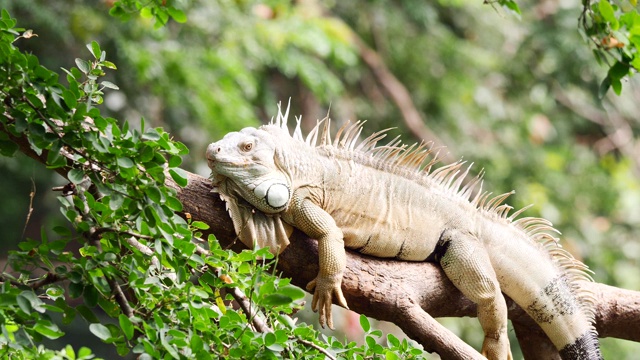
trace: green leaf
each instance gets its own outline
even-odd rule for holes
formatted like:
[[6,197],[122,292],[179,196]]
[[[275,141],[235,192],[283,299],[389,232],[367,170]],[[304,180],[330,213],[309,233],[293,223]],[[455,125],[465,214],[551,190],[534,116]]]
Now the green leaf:
[[84,287],[83,296],[84,302],[87,306],[91,307],[95,307],[97,305],[98,301],[99,294],[97,288],[92,285],[87,285]]
[[285,295],[279,294],[272,294],[268,295],[263,299],[262,304],[266,306],[272,306],[283,305],[291,303],[294,300],[290,297]]
[[84,172],[80,169],[75,169],[75,168],[70,170],[67,174],[68,180],[75,184],[79,184],[83,180],[84,176]]
[[109,81],[102,81],[100,84],[106,88],[112,89],[115,90],[119,90],[119,87],[113,83]]
[[102,52],[99,45],[96,41],[93,41],[89,44],[87,44],[87,47],[91,52],[96,59],[99,59],[101,55]]
[[7,140],[0,140],[0,154],[3,156],[10,157],[14,156],[17,151],[19,150],[19,146],[15,143],[11,141]]
[[117,68],[115,64],[109,61],[106,61],[106,60],[102,62],[102,65],[107,68],[111,69],[116,70]]
[[30,313],[32,309],[40,313],[44,313],[45,309],[42,305],[44,304],[36,295],[33,291],[24,291],[18,295],[17,300],[19,306],[24,312]]
[[616,95],[620,95],[622,90],[622,84],[620,80],[614,79],[613,79],[611,83],[611,86],[614,91]]
[[118,157],[117,159],[117,163],[119,167],[126,168],[132,168],[134,165],[134,163],[130,158],[126,157]]
[[194,221],[190,224],[194,227],[201,230],[206,230],[210,228],[211,227],[207,224],[203,222],[199,221]]
[[74,350],[72,346],[70,345],[66,345],[64,350],[66,355],[70,360],[74,360],[76,359],[76,355]]
[[288,285],[277,290],[278,293],[289,297],[294,300],[304,298],[305,294],[305,292],[296,286]]
[[388,334],[387,335],[387,342],[392,345],[392,346],[397,348],[400,347],[400,340],[394,335],[390,333]]
[[162,194],[158,188],[154,186],[150,186],[144,190],[145,194],[154,202],[159,203],[161,203],[162,198]]
[[391,351],[386,351],[385,356],[385,360],[400,360],[400,357],[395,353]]
[[182,158],[179,156],[171,156],[169,160],[169,167],[178,167],[182,162]]
[[179,168],[173,168],[169,170],[169,172],[172,178],[179,186],[183,187],[187,186],[188,182],[187,175],[185,171],[183,169]]
[[169,207],[172,211],[174,211],[178,212],[183,210],[183,207],[180,201],[176,198],[172,196],[168,196],[166,200],[165,205]]
[[124,197],[119,193],[115,192],[110,196],[109,203],[109,208],[112,210],[116,210],[120,209],[124,201]]
[[47,287],[46,293],[50,298],[55,300],[56,299],[64,295],[64,291],[60,286],[54,285],[48,288]]
[[609,2],[608,0],[600,0],[598,4],[598,7],[600,11],[600,13],[606,21],[613,24],[614,22],[617,23],[617,18],[615,17],[615,13],[613,8]]
[[48,320],[44,319],[38,319],[34,327],[34,330],[46,337],[50,339],[56,339],[64,335],[64,332],[61,331],[56,324],[52,323]]
[[613,80],[619,80],[628,75],[630,70],[629,65],[618,61],[610,68],[608,73],[609,77]]
[[62,92],[62,96],[65,103],[68,107],[68,108],[72,109],[76,108],[77,104],[77,99],[73,92],[67,89],[66,89]]
[[520,17],[521,13],[521,11],[518,5],[515,1],[509,0],[503,1],[505,0],[501,1],[501,2],[503,6],[510,10],[518,16],[518,18]]
[[123,332],[128,340],[132,340],[134,333],[134,328],[133,324],[129,318],[123,314],[120,314],[118,318],[119,320],[120,327],[122,328]]
[[76,57],[75,62],[79,70],[84,73],[87,74],[90,72],[90,64],[86,61],[82,59],[77,58]]
[[155,141],[159,140],[161,137],[157,130],[155,129],[149,129],[149,130],[145,132],[142,136],[142,139],[146,140]]
[[169,14],[176,22],[180,23],[184,23],[188,20],[185,14],[182,10],[177,9],[173,7],[169,7],[167,10]]
[[365,315],[360,315],[360,317],[359,321],[362,328],[365,332],[369,332],[371,328],[370,323],[368,319]]
[[103,341],[106,342],[110,340],[112,338],[111,333],[107,327],[99,323],[94,323],[89,326],[89,329],[92,333]]
[[599,87],[598,93],[598,97],[602,100],[611,86],[611,78],[608,76],[604,78]]

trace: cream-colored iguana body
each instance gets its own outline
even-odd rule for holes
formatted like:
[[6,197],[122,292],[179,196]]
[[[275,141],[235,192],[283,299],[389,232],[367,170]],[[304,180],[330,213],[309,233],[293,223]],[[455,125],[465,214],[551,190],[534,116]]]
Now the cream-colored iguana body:
[[539,324],[565,359],[601,359],[593,321],[592,296],[578,285],[588,278],[585,266],[559,247],[550,222],[536,218],[516,218],[520,211],[508,216],[511,207],[501,204],[510,193],[490,198],[490,194],[475,190],[481,182],[481,175],[462,186],[468,170],[462,172],[462,161],[431,171],[434,160],[426,161],[430,152],[424,145],[407,147],[396,140],[384,146],[378,145],[385,132],[377,133],[362,141],[357,140],[362,128],[360,122],[341,129],[333,142],[329,136],[329,119],[320,124],[304,139],[298,124],[292,136],[287,128],[287,114],[281,114],[268,125],[230,133],[207,148],[207,157],[215,190],[225,200],[240,239],[251,248],[268,246],[275,255],[285,249],[292,226],[319,240],[319,275],[306,287],[314,292],[312,308],[320,311],[320,323],[332,327],[331,306],[334,295],[341,306],[348,307],[340,288],[346,260],[345,247],[373,256],[403,260],[439,262],[448,277],[460,291],[478,305],[478,317],[485,334],[482,353],[490,359],[511,359],[507,334],[507,309],[502,293],[507,294]]

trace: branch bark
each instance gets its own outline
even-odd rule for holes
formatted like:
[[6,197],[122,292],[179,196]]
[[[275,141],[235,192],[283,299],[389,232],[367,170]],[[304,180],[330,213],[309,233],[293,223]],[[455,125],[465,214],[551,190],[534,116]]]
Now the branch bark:
[[[378,319],[395,323],[409,336],[422,344],[427,351],[436,352],[444,359],[476,358],[480,355],[432,319],[432,317],[451,317],[476,316],[476,307],[451,284],[437,265],[429,263],[418,263],[394,261],[374,258],[348,251],[347,269],[343,281],[343,291],[351,309],[359,313]],[[596,283],[587,283],[597,298],[596,327],[601,337],[613,337],[640,342],[640,292],[622,289]],[[221,200],[210,192],[211,188],[207,180],[195,174],[189,174],[189,185],[182,189],[173,184],[178,191],[178,197],[183,203],[185,212],[190,213],[193,219],[206,222],[211,226],[211,230],[223,244],[232,244],[236,238],[231,221]],[[291,278],[293,283],[303,288],[317,273],[317,242],[298,231],[293,234],[291,244],[279,257],[278,268],[282,275]],[[556,354],[546,337],[535,323],[519,306],[507,298],[510,318],[523,345],[523,351],[528,358],[553,358]]]

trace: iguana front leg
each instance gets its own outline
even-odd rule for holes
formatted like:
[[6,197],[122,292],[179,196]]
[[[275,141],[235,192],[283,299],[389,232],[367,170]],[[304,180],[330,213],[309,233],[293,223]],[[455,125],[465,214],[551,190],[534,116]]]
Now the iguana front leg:
[[335,294],[338,304],[348,309],[341,288],[342,277],[346,266],[346,255],[344,247],[343,233],[330,215],[317,205],[307,198],[294,194],[291,205],[291,211],[295,227],[301,230],[309,236],[318,240],[319,264],[319,272],[316,278],[307,285],[307,290],[311,291],[315,289],[312,302],[312,309],[319,312],[319,323],[323,328],[326,322],[330,329],[334,329],[331,310],[332,299]]

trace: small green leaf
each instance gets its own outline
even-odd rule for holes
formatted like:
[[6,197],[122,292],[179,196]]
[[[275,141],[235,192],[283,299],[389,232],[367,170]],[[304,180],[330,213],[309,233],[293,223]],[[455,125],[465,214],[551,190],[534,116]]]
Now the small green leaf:
[[119,314],[119,322],[121,329],[122,327],[123,332],[128,340],[132,340],[134,333],[134,328],[133,324],[129,318],[123,314]]
[[76,57],[75,62],[79,70],[84,73],[87,74],[90,72],[90,66],[88,62],[84,60],[77,58]]
[[88,306],[90,307],[94,307],[97,305],[99,296],[98,290],[92,285],[88,285],[84,287],[83,294],[84,303]]
[[45,309],[42,306],[44,303],[37,297],[33,291],[23,291],[19,296],[18,294],[17,300],[18,304],[23,311],[29,313],[31,312],[24,309],[32,309],[40,313],[44,313]]
[[15,143],[11,141],[6,140],[0,140],[0,153],[1,155],[6,157],[10,157],[14,156],[17,151],[19,150],[19,146]]
[[611,5],[608,0],[600,0],[598,4],[598,8],[599,8],[601,14],[605,20],[611,23],[617,22],[617,21],[613,7]]
[[118,157],[117,159],[117,163],[119,167],[126,168],[132,168],[134,165],[134,163],[130,158],[126,157]]
[[206,230],[210,228],[209,225],[203,222],[199,221],[195,221],[191,223],[192,226],[198,229],[202,230]]
[[385,354],[385,360],[400,360],[400,357],[395,353],[391,351],[387,351]]
[[154,202],[159,203],[161,203],[162,198],[162,194],[158,188],[153,186],[146,188],[144,191],[147,196]]
[[110,209],[112,210],[116,210],[120,209],[124,201],[124,197],[119,193],[114,192],[110,197],[109,204]]
[[70,345],[66,345],[64,350],[65,354],[70,360],[74,360],[76,359],[76,355],[74,350],[72,346]]
[[608,73],[609,77],[613,80],[619,80],[628,75],[630,69],[629,65],[618,61],[610,68]]
[[305,294],[305,292],[296,286],[288,285],[277,290],[277,293],[287,296],[293,299],[293,300],[300,299],[304,298]]
[[621,81],[616,79],[612,79],[611,86],[615,93],[615,94],[619,96],[621,93],[622,89],[622,85]]
[[112,89],[115,90],[119,90],[119,87],[113,83],[109,81],[102,81],[100,84],[106,88]]
[[169,170],[169,172],[172,178],[179,186],[183,187],[187,186],[188,182],[187,175],[185,171],[180,168],[173,168]]
[[169,7],[167,10],[169,14],[176,22],[180,23],[184,23],[188,20],[185,14],[182,10],[172,7]]
[[611,86],[611,78],[608,76],[604,78],[599,87],[598,93],[598,97],[602,100]]
[[117,68],[115,64],[109,61],[106,61],[106,60],[102,62],[102,65],[107,68],[111,69],[116,70]]
[[83,180],[84,176],[84,172],[80,169],[72,169],[67,173],[68,180],[75,184],[79,184]]
[[89,44],[87,44],[87,48],[92,52],[93,56],[97,59],[99,59],[101,55],[101,51],[102,52],[99,45],[96,41],[93,41]]
[[182,162],[182,158],[179,156],[171,156],[169,160],[169,167],[178,167]]
[[397,348],[400,347],[400,341],[397,337],[390,333],[388,334],[387,335],[387,342],[392,345],[392,346]]
[[371,328],[370,323],[368,319],[365,315],[360,315],[360,317],[359,321],[362,328],[365,332],[369,332]]
[[273,345],[276,341],[277,339],[274,333],[269,332],[265,334],[264,335],[264,345],[268,347],[269,346]]
[[106,342],[112,338],[111,333],[107,327],[99,323],[94,323],[89,326],[89,330],[96,336],[102,340]]
[[56,324],[52,323],[48,320],[43,319],[39,319],[34,326],[34,330],[46,337],[50,339],[56,339],[64,335],[64,332],[60,331],[60,330]]
[[65,103],[70,109],[72,109],[76,108],[77,104],[77,100],[73,92],[67,89],[66,89],[62,92],[62,96]]
[[283,305],[291,303],[294,300],[290,297],[285,295],[279,294],[272,294],[268,295],[263,299],[262,304],[266,306],[272,306]]
[[52,287],[47,288],[46,293],[50,298],[55,300],[56,299],[64,295],[64,290],[60,287],[56,285],[50,286]]
[[159,140],[161,137],[159,133],[158,133],[156,129],[149,129],[149,130],[145,132],[142,136],[142,139],[146,140],[155,141]]
[[165,205],[169,207],[172,211],[174,211],[178,212],[183,210],[183,207],[181,203],[177,198],[171,196],[166,199]]

